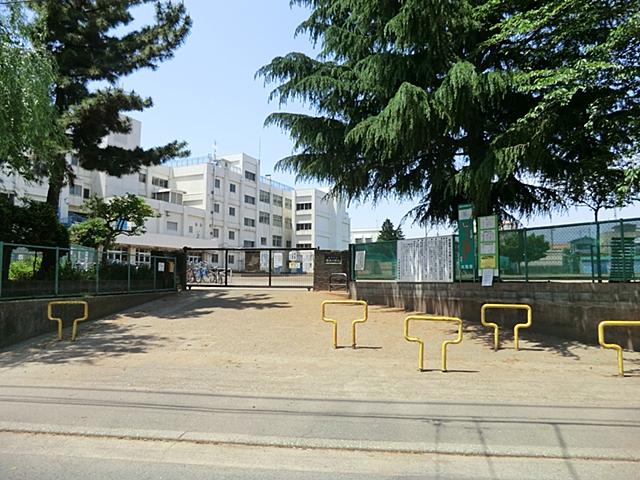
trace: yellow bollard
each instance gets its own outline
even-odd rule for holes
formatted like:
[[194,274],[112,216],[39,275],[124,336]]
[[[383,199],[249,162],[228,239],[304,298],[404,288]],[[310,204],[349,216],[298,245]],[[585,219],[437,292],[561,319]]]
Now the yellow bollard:
[[58,305],[83,305],[83,316],[78,318],[74,319],[73,323],[71,340],[75,341],[77,333],[77,326],[78,322],[86,320],[88,317],[88,303],[85,301],[52,301],[48,303],[47,313],[49,320],[58,322],[58,340],[62,340],[62,328],[63,326],[61,318],[53,316],[52,307]]
[[462,320],[456,317],[452,317],[428,315],[413,315],[407,317],[404,322],[404,338],[411,342],[419,343],[419,348],[418,371],[424,371],[424,342],[418,338],[409,336],[409,321],[426,321],[449,322],[454,322],[458,324],[458,337],[454,340],[448,340],[443,342],[441,348],[441,368],[442,372],[447,372],[447,351],[446,349],[449,344],[458,344],[462,342]]
[[519,328],[527,328],[531,326],[532,322],[532,310],[530,306],[525,304],[484,304],[481,308],[481,323],[485,326],[494,328],[494,350],[499,350],[499,328],[497,324],[492,322],[486,322],[486,310],[491,309],[512,309],[527,310],[527,323],[516,324],[514,328],[514,335],[515,349],[519,350]]
[[621,345],[605,343],[604,332],[605,327],[614,326],[627,327],[636,326],[640,326],[640,321],[618,320],[607,320],[605,321],[601,321],[598,326],[598,338],[599,344],[605,348],[613,349],[617,351],[618,367],[619,375],[624,377],[623,358],[622,346]]
[[327,305],[361,305],[364,307],[363,314],[363,318],[357,319],[352,322],[352,348],[356,349],[356,325],[359,323],[365,323],[368,319],[368,305],[366,301],[348,300],[329,300],[327,301],[323,301],[321,305],[321,317],[323,321],[333,324],[333,348],[337,349],[337,329],[338,325],[336,320],[326,317],[325,313]]

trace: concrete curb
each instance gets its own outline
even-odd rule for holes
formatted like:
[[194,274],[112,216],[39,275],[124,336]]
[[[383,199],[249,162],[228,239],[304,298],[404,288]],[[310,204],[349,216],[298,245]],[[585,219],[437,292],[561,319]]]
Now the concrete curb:
[[336,439],[282,437],[183,431],[110,428],[80,427],[57,425],[5,422],[0,422],[0,432],[4,433],[83,437],[92,438],[106,438],[141,441],[178,442],[217,445],[230,445],[254,447],[289,448],[321,450],[333,450],[404,454],[435,454],[457,456],[557,459],[640,462],[640,452],[636,449],[618,449],[610,451],[594,448],[548,448],[542,448],[535,451],[529,446],[490,447],[486,446],[451,444],[444,443],[437,445],[413,442],[388,442]]

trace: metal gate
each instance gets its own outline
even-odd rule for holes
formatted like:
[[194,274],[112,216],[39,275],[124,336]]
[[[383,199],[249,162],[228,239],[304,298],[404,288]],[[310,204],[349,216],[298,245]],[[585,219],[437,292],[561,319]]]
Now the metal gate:
[[186,285],[188,289],[194,286],[205,287],[295,287],[311,289],[314,281],[313,277],[315,250],[311,249],[279,248],[218,248],[196,249],[185,247],[186,271]]

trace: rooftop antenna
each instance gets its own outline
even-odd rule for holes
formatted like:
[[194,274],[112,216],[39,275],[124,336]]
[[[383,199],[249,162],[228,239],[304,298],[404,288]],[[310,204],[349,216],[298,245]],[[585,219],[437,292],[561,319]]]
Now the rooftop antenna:
[[259,137],[258,155],[258,160],[260,164],[261,156],[261,137]]
[[217,160],[217,141],[214,140],[213,149],[213,156],[214,160]]

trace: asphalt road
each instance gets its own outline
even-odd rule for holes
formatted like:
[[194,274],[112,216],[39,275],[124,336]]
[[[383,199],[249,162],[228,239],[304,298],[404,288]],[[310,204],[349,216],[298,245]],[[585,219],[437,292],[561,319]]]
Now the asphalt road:
[[[319,479],[424,478],[461,479],[640,479],[640,412],[638,376],[639,354],[625,352],[631,375],[618,379],[610,352],[576,343],[563,343],[528,332],[521,352],[507,347],[496,353],[487,346],[491,341],[468,325],[463,343],[451,352],[452,370],[446,374],[435,371],[419,373],[415,371],[416,349],[400,336],[404,312],[372,307],[370,321],[359,333],[360,350],[330,348],[330,331],[318,318],[318,306],[324,294],[288,291],[268,292],[219,291],[189,293],[159,301],[109,319],[84,325],[78,342],[57,342],[50,334],[0,352],[0,480],[85,478],[90,479]],[[429,330],[429,364],[435,364],[435,333],[447,339],[451,332]]]

